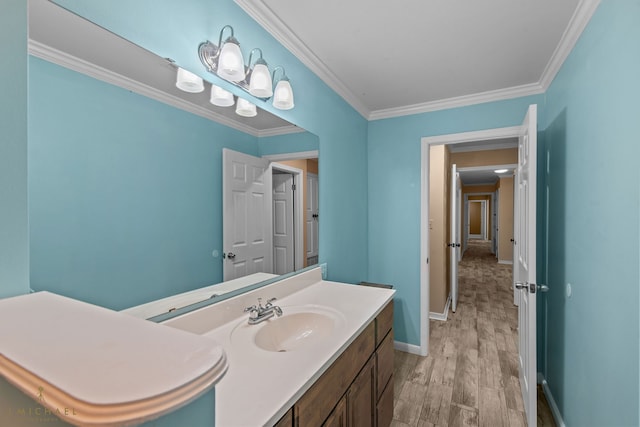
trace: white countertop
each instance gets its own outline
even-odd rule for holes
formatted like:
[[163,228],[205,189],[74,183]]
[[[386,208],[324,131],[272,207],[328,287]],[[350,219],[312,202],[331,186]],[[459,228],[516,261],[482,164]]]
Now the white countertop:
[[[225,376],[216,387],[216,427],[272,425],[278,421],[286,412],[377,315],[393,297],[395,290],[358,286],[321,280],[320,268],[286,279],[217,304],[166,322],[167,325],[197,332],[214,339],[223,346],[228,356],[230,368]],[[253,344],[231,339],[233,329],[247,323],[248,314],[242,313],[242,308],[256,303],[257,296],[265,300],[274,296],[279,299],[273,303],[281,307],[285,315],[290,306],[292,311],[297,307],[312,305],[334,309],[343,315],[342,326],[320,344],[283,353],[263,350]],[[248,327],[257,330],[269,321]],[[227,317],[220,317],[223,312]]]
[[[110,310],[47,292],[46,291],[0,300],[0,374],[15,386],[69,423],[76,425],[115,426],[137,424],[170,412],[210,390],[227,370],[227,360],[223,348],[210,338],[169,328]],[[69,414],[58,408],[73,408]]]

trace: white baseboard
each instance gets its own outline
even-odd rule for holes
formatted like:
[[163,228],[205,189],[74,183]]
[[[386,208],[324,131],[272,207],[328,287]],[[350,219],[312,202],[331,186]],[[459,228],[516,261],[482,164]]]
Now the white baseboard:
[[396,341],[394,341],[394,348],[397,350],[402,351],[408,353],[419,355],[422,355],[420,346],[410,344],[402,342]]
[[543,373],[538,373],[537,376],[538,383],[542,385],[543,391],[548,403],[553,416],[556,423],[557,427],[566,427],[561,414],[546,380],[542,374]]
[[498,264],[513,265],[513,261],[511,260],[498,260]]
[[430,312],[429,315],[429,319],[441,321],[445,321],[448,319],[448,315],[449,309],[451,302],[451,295],[449,295],[446,302],[444,310],[442,313],[434,312]]

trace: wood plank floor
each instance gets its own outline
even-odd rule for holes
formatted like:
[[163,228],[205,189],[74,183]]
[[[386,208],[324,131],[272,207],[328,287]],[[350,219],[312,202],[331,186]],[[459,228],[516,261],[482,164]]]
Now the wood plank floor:
[[[395,385],[393,427],[468,426],[496,427],[527,426],[518,375],[518,361],[517,308],[513,303],[513,295],[511,289],[511,266],[498,264],[490,251],[489,242],[472,241],[460,264],[459,273],[459,298],[456,313],[450,313],[447,322],[430,321],[430,356],[424,357],[396,351],[394,379]],[[539,394],[538,405],[538,426],[555,426],[546,402]]]

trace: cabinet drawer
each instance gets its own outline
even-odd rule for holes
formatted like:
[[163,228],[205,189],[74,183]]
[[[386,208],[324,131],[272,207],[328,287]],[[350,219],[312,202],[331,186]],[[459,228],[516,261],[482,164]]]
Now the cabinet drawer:
[[300,399],[294,407],[295,426],[310,427],[321,425],[329,415],[375,350],[375,322],[371,322],[357,338]]
[[392,377],[388,382],[386,387],[382,393],[381,397],[377,404],[377,427],[387,427],[391,424],[393,416],[393,400],[394,392],[393,394],[394,382]]
[[391,300],[380,313],[376,318],[376,347],[381,343],[387,334],[392,328],[393,324],[393,300]]
[[376,351],[377,377],[376,381],[377,387],[377,393],[376,398],[379,400],[389,380],[393,374],[394,362],[393,329],[387,335],[379,346]]

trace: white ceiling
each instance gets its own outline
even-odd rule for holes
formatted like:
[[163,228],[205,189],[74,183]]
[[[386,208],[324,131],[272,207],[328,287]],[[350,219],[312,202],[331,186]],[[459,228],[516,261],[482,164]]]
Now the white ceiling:
[[544,92],[595,10],[599,0],[481,0],[405,0],[393,1],[371,0],[334,0],[312,1],[286,0],[234,0],[248,13],[366,118],[371,119],[395,116]]

